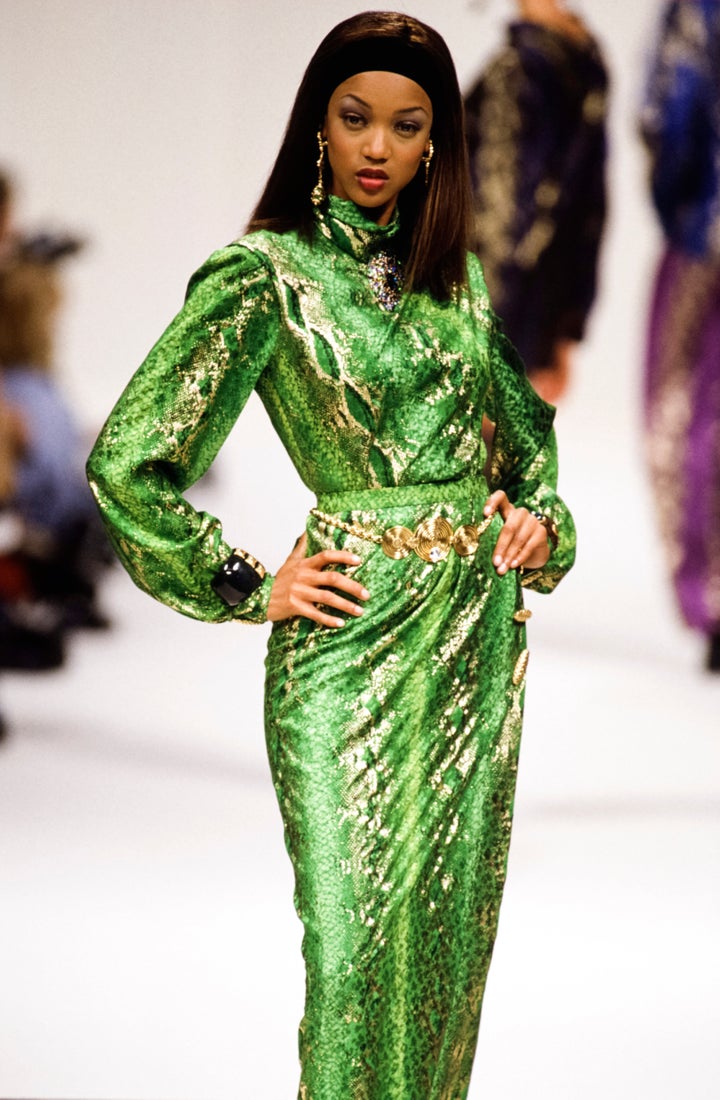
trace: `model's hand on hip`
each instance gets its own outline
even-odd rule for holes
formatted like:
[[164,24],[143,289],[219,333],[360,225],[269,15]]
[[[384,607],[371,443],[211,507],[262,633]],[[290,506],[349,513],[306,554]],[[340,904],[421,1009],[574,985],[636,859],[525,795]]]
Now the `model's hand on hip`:
[[514,507],[504,491],[496,491],[487,499],[483,514],[488,517],[498,512],[504,521],[504,525],[497,542],[493,556],[493,563],[499,576],[510,570],[523,566],[535,569],[545,565],[550,555],[550,547],[546,529],[532,513],[523,507]]
[[342,627],[346,620],[334,616],[322,608],[346,612],[354,616],[361,616],[363,608],[354,600],[368,600],[369,594],[362,585],[333,567],[341,565],[359,565],[362,559],[347,551],[337,550],[325,550],[306,558],[307,537],[304,533],[275,577],[268,606],[268,619],[274,622],[297,616],[302,616],[329,627]]

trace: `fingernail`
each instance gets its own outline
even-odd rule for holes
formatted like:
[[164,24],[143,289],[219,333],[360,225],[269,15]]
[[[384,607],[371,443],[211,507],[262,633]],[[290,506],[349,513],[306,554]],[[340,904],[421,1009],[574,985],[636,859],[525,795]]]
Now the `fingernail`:
[[507,566],[504,562],[497,567],[497,571],[500,575],[504,574],[507,570]]
[[354,612],[355,616],[360,616],[364,613],[364,609],[361,607],[356,605]]
[[361,598],[365,600],[369,599],[370,594],[367,590],[363,588],[361,591]]
[[345,620],[341,619],[338,619],[334,620],[334,626],[339,628],[344,626],[345,624]]
[[502,565],[503,559],[501,555],[497,554],[493,559],[493,564],[496,566]]
[[517,559],[513,559],[510,563],[510,568],[516,568],[519,564],[519,560]]
[[356,555],[352,555],[351,560],[352,564],[360,564],[361,562],[361,558]]

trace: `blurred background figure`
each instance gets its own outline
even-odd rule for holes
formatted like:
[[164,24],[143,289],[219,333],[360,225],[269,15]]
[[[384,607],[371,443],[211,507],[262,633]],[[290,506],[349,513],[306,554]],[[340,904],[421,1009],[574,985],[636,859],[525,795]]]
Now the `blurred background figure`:
[[641,120],[642,133],[649,152],[652,199],[665,237],[665,249],[658,268],[651,305],[645,373],[646,441],[656,505],[679,605],[687,624],[708,636],[708,669],[720,671],[720,0],[675,0],[664,7]]
[[606,214],[605,184],[607,72],[599,46],[582,21],[558,0],[516,0],[519,20],[509,24],[507,44],[492,60],[466,98],[467,131],[474,193],[474,246],[483,263],[493,304],[508,334],[522,356],[535,389],[545,399],[556,404],[568,387],[572,348],[582,337],[596,292],[598,255]]
[[66,631],[78,627],[98,627],[107,625],[95,602],[96,583],[102,567],[109,561],[109,552],[83,474],[84,452],[72,413],[52,372],[55,330],[62,295],[57,261],[79,250],[80,242],[70,237],[44,234],[29,236],[14,231],[11,221],[12,187],[8,176],[0,172],[0,668],[39,670],[58,667],[64,660]]

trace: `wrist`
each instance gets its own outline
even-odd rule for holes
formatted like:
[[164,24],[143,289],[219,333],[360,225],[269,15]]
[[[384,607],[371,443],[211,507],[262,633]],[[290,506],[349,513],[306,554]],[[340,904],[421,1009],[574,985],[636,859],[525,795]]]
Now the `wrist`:
[[551,516],[532,510],[531,514],[545,530],[549,550],[551,555],[557,549],[559,538],[559,533],[556,525]]

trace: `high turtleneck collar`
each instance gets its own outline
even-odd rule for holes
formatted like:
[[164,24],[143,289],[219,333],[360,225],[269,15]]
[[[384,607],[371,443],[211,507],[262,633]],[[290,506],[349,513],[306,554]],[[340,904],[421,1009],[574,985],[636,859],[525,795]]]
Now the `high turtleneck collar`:
[[329,240],[333,241],[339,248],[363,262],[379,251],[387,249],[399,229],[399,215],[396,207],[388,225],[380,226],[366,215],[362,209],[350,200],[340,198],[330,194],[322,207],[316,211],[316,218],[320,232]]

